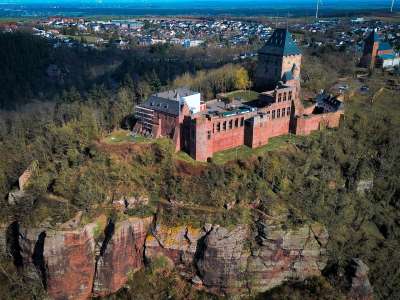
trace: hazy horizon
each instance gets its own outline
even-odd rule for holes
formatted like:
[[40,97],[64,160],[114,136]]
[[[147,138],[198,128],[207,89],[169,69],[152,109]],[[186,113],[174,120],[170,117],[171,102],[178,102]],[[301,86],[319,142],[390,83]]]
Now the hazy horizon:
[[[265,15],[278,13],[282,13],[294,15],[312,15],[316,4],[316,0],[221,0],[217,1],[203,0],[192,1],[186,0],[71,0],[0,0],[0,17],[27,16],[46,16],[55,14],[69,16],[102,15],[216,15],[221,14],[244,15]],[[321,15],[335,14],[337,12],[353,13],[357,11],[372,11],[376,10],[389,11],[391,0],[364,0],[358,1],[356,6],[354,0],[322,0],[320,7]],[[396,3],[395,10],[399,9],[399,3]]]

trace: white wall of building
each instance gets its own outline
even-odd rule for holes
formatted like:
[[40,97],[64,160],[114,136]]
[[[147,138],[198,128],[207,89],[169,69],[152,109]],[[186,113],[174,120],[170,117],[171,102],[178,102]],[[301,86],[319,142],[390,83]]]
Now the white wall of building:
[[184,97],[181,97],[181,103],[182,105],[184,101],[192,112],[192,113],[196,113],[200,111],[200,107],[201,95],[200,93],[197,93],[192,95]]

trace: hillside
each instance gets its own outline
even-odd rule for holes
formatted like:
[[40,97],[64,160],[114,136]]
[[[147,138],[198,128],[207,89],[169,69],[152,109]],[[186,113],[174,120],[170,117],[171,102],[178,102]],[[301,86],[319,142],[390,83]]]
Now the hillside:
[[[276,299],[280,297],[314,299],[343,299],[351,293],[351,279],[347,276],[354,259],[359,259],[370,268],[368,275],[375,299],[395,299],[400,297],[397,272],[400,268],[400,216],[399,211],[400,99],[394,85],[390,87],[387,80],[397,80],[389,74],[374,73],[365,80],[370,89],[367,93],[360,93],[358,88],[346,100],[346,115],[339,128],[322,130],[308,137],[291,139],[281,147],[225,157],[208,163],[198,163],[175,153],[170,140],[110,140],[110,133],[130,125],[130,115],[135,104],[148,94],[171,83],[167,75],[157,78],[151,74],[167,74],[165,61],[173,52],[161,59],[159,49],[153,49],[154,64],[147,69],[138,57],[129,57],[109,74],[110,85],[68,88],[56,96],[35,103],[29,95],[21,95],[18,110],[0,112],[0,204],[0,296],[6,295],[13,299],[44,298],[44,288],[54,297],[62,299],[67,292],[79,299],[86,299],[91,296],[124,299],[166,299],[209,299],[240,295],[245,299]],[[171,78],[196,80],[196,76],[184,76],[184,72],[221,65],[222,61],[205,60],[195,66],[191,63],[193,56],[189,55],[172,72]],[[310,75],[308,86],[311,90],[325,84],[307,65]],[[29,166],[30,177],[22,189],[18,179]],[[42,68],[42,62],[38,60],[31,69]],[[33,82],[29,77],[20,82]],[[76,269],[83,270],[77,278]],[[222,72],[212,72],[224,78]],[[316,60],[330,59],[316,56]],[[17,197],[9,199],[10,192]]]

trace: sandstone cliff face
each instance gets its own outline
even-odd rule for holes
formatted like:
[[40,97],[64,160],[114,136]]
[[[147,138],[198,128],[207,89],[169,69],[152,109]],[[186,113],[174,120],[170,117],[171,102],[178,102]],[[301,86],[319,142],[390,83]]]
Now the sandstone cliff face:
[[[26,275],[40,279],[52,299],[88,299],[93,296],[110,294],[121,288],[126,281],[129,273],[143,267],[143,255],[144,241],[149,227],[152,221],[152,217],[148,218],[131,218],[113,225],[113,231],[109,230],[111,222],[105,228],[98,222],[88,224],[81,228],[73,230],[55,231],[43,229],[21,229],[17,223],[10,225],[8,230],[10,237],[9,242],[14,261],[19,268],[24,269]],[[100,235],[104,229],[104,236]]]
[[176,266],[183,266],[190,270],[193,266],[194,259],[199,242],[200,239],[204,237],[207,232],[207,230],[203,228],[193,228],[192,226],[188,226],[166,227],[158,223],[146,239],[145,248],[145,256],[150,261],[156,256],[163,255],[169,258]]
[[109,230],[114,232],[109,240],[105,239],[99,251],[99,255],[97,261],[95,278],[93,288],[93,294],[96,296],[103,296],[117,291],[126,283],[129,273],[137,271],[144,266],[143,259],[144,242],[150,225],[152,221],[152,217],[142,219],[138,218],[131,218],[122,222],[112,225],[108,225]]
[[161,255],[167,257],[175,266],[181,275],[198,287],[219,294],[230,294],[247,295],[267,290],[291,279],[303,279],[310,276],[318,275],[325,266],[325,251],[328,235],[324,227],[318,224],[306,223],[299,225],[288,225],[287,211],[280,211],[271,216],[260,212],[252,224],[235,226],[228,228],[217,225],[208,224],[201,228],[195,228],[189,225],[172,227],[159,224],[152,226],[153,218],[131,218],[114,223],[104,217],[79,228],[79,221],[70,222],[57,231],[46,228],[34,229],[21,228],[16,221],[6,228],[0,228],[0,243],[12,254],[15,264],[33,278],[41,280],[50,297],[54,299],[87,299],[93,296],[104,296],[117,291],[126,283],[130,272],[134,272],[145,266],[143,257],[150,261]]
[[209,291],[220,294],[229,294],[233,293],[248,294],[265,291],[280,284],[289,279],[303,279],[310,276],[319,275],[326,264],[325,249],[328,238],[328,234],[324,227],[317,224],[305,224],[292,229],[284,228],[287,221],[286,214],[271,216],[262,216],[252,225],[243,225],[230,229],[215,225],[200,229],[183,226],[173,228],[157,225],[154,230],[147,238],[145,253],[147,260],[161,254],[166,256],[196,284],[202,285]]

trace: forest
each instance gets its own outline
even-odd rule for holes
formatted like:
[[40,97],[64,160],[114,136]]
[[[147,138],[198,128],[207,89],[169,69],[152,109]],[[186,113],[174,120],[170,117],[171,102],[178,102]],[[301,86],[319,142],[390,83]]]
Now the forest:
[[[328,249],[329,262],[323,277],[301,285],[291,283],[260,297],[264,299],[277,299],[275,294],[286,295],[287,299],[317,299],[320,292],[328,299],[339,299],[347,287],[343,275],[351,258],[360,257],[370,268],[370,277],[376,299],[400,299],[400,215],[399,211],[400,99],[394,90],[386,89],[374,99],[367,95],[356,95],[347,100],[345,120],[338,129],[321,131],[297,142],[287,149],[274,151],[246,160],[235,160],[224,165],[211,162],[205,165],[190,164],[177,160],[170,142],[163,140],[126,152],[124,148],[115,151],[100,142],[112,130],[131,127],[134,106],[156,91],[183,84],[199,90],[210,99],[220,92],[251,88],[254,60],[232,65],[234,50],[206,49],[188,50],[166,46],[157,46],[125,52],[115,49],[100,52],[82,49],[54,48],[45,41],[25,34],[1,34],[0,63],[6,69],[0,76],[0,150],[2,156],[0,163],[0,223],[16,219],[31,227],[45,222],[51,225],[64,222],[83,209],[88,219],[106,208],[111,200],[129,191],[139,194],[151,193],[153,205],[133,214],[154,214],[158,198],[222,209],[228,199],[234,199],[237,208],[222,214],[200,215],[190,210],[161,212],[169,223],[200,223],[211,222],[228,225],[252,221],[249,204],[256,204],[261,211],[268,213],[272,203],[281,201],[289,207],[293,225],[304,216],[326,225],[330,234]],[[304,88],[314,91],[330,86],[339,76],[353,76],[354,68],[346,66],[346,54],[326,49],[308,51],[305,55],[303,71]],[[154,299],[164,299],[168,296],[184,299],[175,289],[182,288],[191,298],[208,299],[204,294],[194,292],[172,271],[157,273],[158,266],[151,266],[148,270],[139,272],[128,284],[137,292],[137,299],[145,299],[148,284],[155,288]],[[43,299],[43,291],[40,285],[19,279],[13,266],[0,257],[0,296],[7,295],[12,299]],[[8,203],[6,195],[16,187],[19,175],[34,161],[38,166],[29,187],[29,198],[15,206]],[[368,81],[378,91],[388,74],[370,74]],[[373,180],[373,187],[368,193],[360,193],[357,188],[362,180]],[[45,72],[50,65],[57,65],[55,77]],[[121,292],[120,299],[130,299],[127,290]]]

